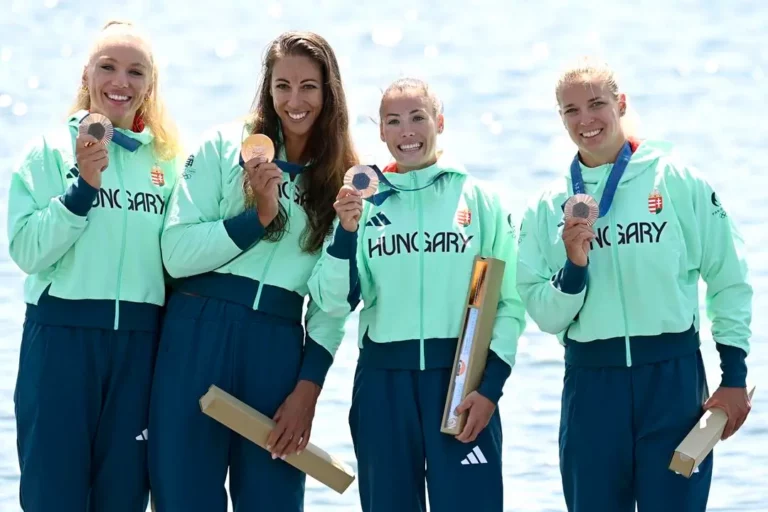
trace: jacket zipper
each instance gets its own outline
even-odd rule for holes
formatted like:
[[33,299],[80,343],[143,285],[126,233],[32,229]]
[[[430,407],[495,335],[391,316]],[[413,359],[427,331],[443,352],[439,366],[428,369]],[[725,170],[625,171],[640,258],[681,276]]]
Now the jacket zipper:
[[[426,249],[423,224],[423,212],[420,193],[415,192],[418,215],[418,226],[420,237],[419,264],[419,325],[420,347],[420,368],[423,372],[425,368],[424,326],[424,253]],[[415,176],[411,173],[412,181],[415,181]]]
[[[260,279],[255,300],[254,309],[259,310],[260,299],[264,284],[266,278],[273,259],[278,248],[280,242],[275,242],[264,268],[264,270]],[[292,209],[295,188],[295,184],[293,180],[291,180],[289,190],[288,205],[287,212],[288,222],[290,220]]]
[[624,326],[625,349],[626,355],[626,366],[631,368],[632,362],[628,322],[626,307],[626,301],[624,293],[624,289],[620,264],[618,254],[618,236],[616,228],[615,217],[614,211],[610,210],[611,247],[612,258],[616,269],[617,283]]
[[121,171],[123,167],[124,161],[122,153],[118,148],[115,152],[120,164],[115,167],[115,172],[118,178],[123,206],[122,238],[120,255],[118,268],[116,292],[115,303],[114,331],[119,328],[120,307],[120,297],[122,277],[122,272],[124,261],[126,246],[128,211],[129,206],[127,196]]

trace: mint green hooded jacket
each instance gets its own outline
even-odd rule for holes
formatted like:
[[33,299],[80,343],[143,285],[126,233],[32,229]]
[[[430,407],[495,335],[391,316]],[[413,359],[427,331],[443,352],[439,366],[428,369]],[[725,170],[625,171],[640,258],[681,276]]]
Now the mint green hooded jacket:
[[109,164],[102,176],[102,186],[97,191],[80,177],[76,163],[75,148],[79,122],[88,113],[84,111],[72,115],[66,125],[43,136],[28,148],[21,164],[12,175],[9,194],[8,215],[9,252],[12,259],[27,275],[24,290],[28,318],[47,324],[129,330],[157,330],[160,310],[165,300],[165,282],[160,246],[160,236],[169,198],[178,174],[176,161],[158,161],[153,149],[153,135],[148,127],[140,133],[115,128],[115,136],[108,146]]
[[[243,190],[244,171],[240,162],[241,143],[249,134],[248,127],[240,123],[233,123],[213,129],[205,135],[202,144],[187,160],[182,177],[169,203],[169,211],[162,237],[163,260],[170,276],[175,279],[174,288],[184,292],[238,303],[252,309],[298,322],[302,321],[304,304],[309,292],[307,284],[313,268],[320,257],[320,252],[312,254],[302,251],[300,241],[307,223],[307,216],[303,206],[307,198],[300,175],[283,172],[283,182],[279,190],[279,200],[288,215],[288,229],[279,241],[262,241],[265,231],[259,220],[256,208],[245,209]],[[333,317],[322,310],[310,299],[303,318],[306,330],[305,356],[299,379],[310,380],[322,386],[344,333],[344,318]]]
[[[524,214],[520,231],[517,287],[530,315],[541,330],[556,335],[566,348],[566,360],[572,364],[629,366],[666,359],[699,350],[700,315],[698,285],[700,278],[706,283],[706,312],[712,322],[712,332],[722,359],[723,386],[745,386],[746,372],[745,359],[749,351],[752,291],[749,281],[742,237],[707,180],[696,170],[679,162],[666,144],[644,140],[635,150],[623,175],[608,214],[596,221],[587,267],[578,267],[567,260],[563,237],[563,205],[573,191],[570,175],[559,179],[532,202]],[[589,169],[581,164],[586,191],[599,201],[612,163]]]
[[[355,309],[360,299],[364,303],[359,315],[360,364],[381,368],[421,370],[452,367],[475,255],[501,259],[506,262],[504,275],[485,373],[478,391],[495,403],[499,400],[505,382],[514,366],[518,340],[525,327],[524,308],[515,287],[516,231],[512,216],[495,193],[469,175],[462,165],[443,155],[430,167],[402,174],[384,173],[395,187],[422,190],[397,192],[379,205],[366,201],[357,232],[349,233],[338,224],[333,239],[327,246],[308,284],[312,297],[324,311],[343,317]],[[379,194],[391,190],[386,184],[379,184]],[[440,175],[433,185],[426,186]]]

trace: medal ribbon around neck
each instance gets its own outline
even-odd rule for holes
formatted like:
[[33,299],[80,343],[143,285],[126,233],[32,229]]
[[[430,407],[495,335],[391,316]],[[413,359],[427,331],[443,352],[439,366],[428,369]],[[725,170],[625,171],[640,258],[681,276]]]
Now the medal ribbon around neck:
[[[598,218],[605,216],[610,209],[621,178],[632,156],[632,150],[629,143],[625,142],[610,173],[600,200]],[[578,152],[572,162],[570,170],[573,190],[574,195],[587,194],[581,170]]]
[[[422,190],[430,187],[439,179],[448,173],[446,172],[441,172],[432,177],[427,184],[420,187],[412,188],[399,187],[390,182],[382,171],[375,165],[368,165],[375,173],[380,183],[383,183],[389,187],[389,189],[372,195],[365,199],[377,206],[381,206],[390,196],[395,195],[401,192],[412,192]],[[412,172],[419,172],[417,171],[409,171]]]

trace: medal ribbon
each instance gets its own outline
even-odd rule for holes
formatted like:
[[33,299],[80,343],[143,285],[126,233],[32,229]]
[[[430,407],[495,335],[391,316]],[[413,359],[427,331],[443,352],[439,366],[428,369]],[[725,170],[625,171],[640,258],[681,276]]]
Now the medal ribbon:
[[[616,191],[621,178],[632,156],[632,149],[629,142],[625,142],[610,173],[599,204],[599,217],[605,216],[608,212],[611,206]],[[586,190],[577,153],[572,162],[570,170],[573,190],[574,194],[586,194]]]
[[[113,135],[111,141],[131,152],[135,152],[141,145],[140,142],[124,134],[113,128]],[[79,119],[78,123],[81,123],[90,113],[89,111]]]
[[[272,160],[277,166],[280,169],[284,172],[294,175],[298,175],[305,171],[307,167],[297,164],[277,159]],[[239,156],[239,162],[240,166],[244,168],[245,162],[242,157],[242,153]]]
[[[399,187],[393,184],[388,180],[383,172],[374,164],[367,166],[373,169],[381,183],[383,183],[389,187],[389,189],[375,194],[367,199],[366,200],[377,206],[381,206],[388,197],[403,192],[411,192],[425,189],[433,185],[438,179],[447,174],[447,172],[441,172],[432,177],[426,185],[415,188],[409,188]],[[414,173],[419,171],[410,171]]]

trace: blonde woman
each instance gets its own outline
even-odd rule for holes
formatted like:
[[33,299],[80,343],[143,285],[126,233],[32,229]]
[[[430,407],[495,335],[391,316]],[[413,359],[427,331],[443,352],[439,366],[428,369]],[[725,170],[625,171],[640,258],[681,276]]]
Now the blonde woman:
[[[709,183],[700,172],[676,158],[663,143],[632,137],[625,123],[628,103],[610,67],[588,58],[563,73],[555,88],[563,125],[577,148],[569,171],[538,197],[524,213],[520,235],[517,286],[529,314],[542,331],[557,335],[566,353],[560,429],[560,468],[568,512],[651,512],[674,511],[697,512],[706,510],[713,465],[711,453],[688,479],[667,469],[673,452],[707,408],[720,407],[729,415],[723,438],[731,436],[745,421],[750,408],[746,385],[753,294],[744,258],[742,237]],[[698,285],[700,277],[706,284],[706,312],[712,322],[712,333],[721,361],[722,375],[719,388],[709,397],[701,351]]]
[[[24,291],[27,308],[22,337],[15,400],[20,470],[20,503],[26,512],[105,510],[112,512],[145,512],[148,500],[147,443],[148,403],[165,289],[160,238],[167,202],[176,179],[177,138],[159,95],[157,66],[149,42],[130,23],[110,22],[100,31],[83,70],[81,87],[67,124],[41,137],[28,149],[10,184],[8,231],[10,256],[27,275]],[[81,123],[91,129],[79,133]]]

